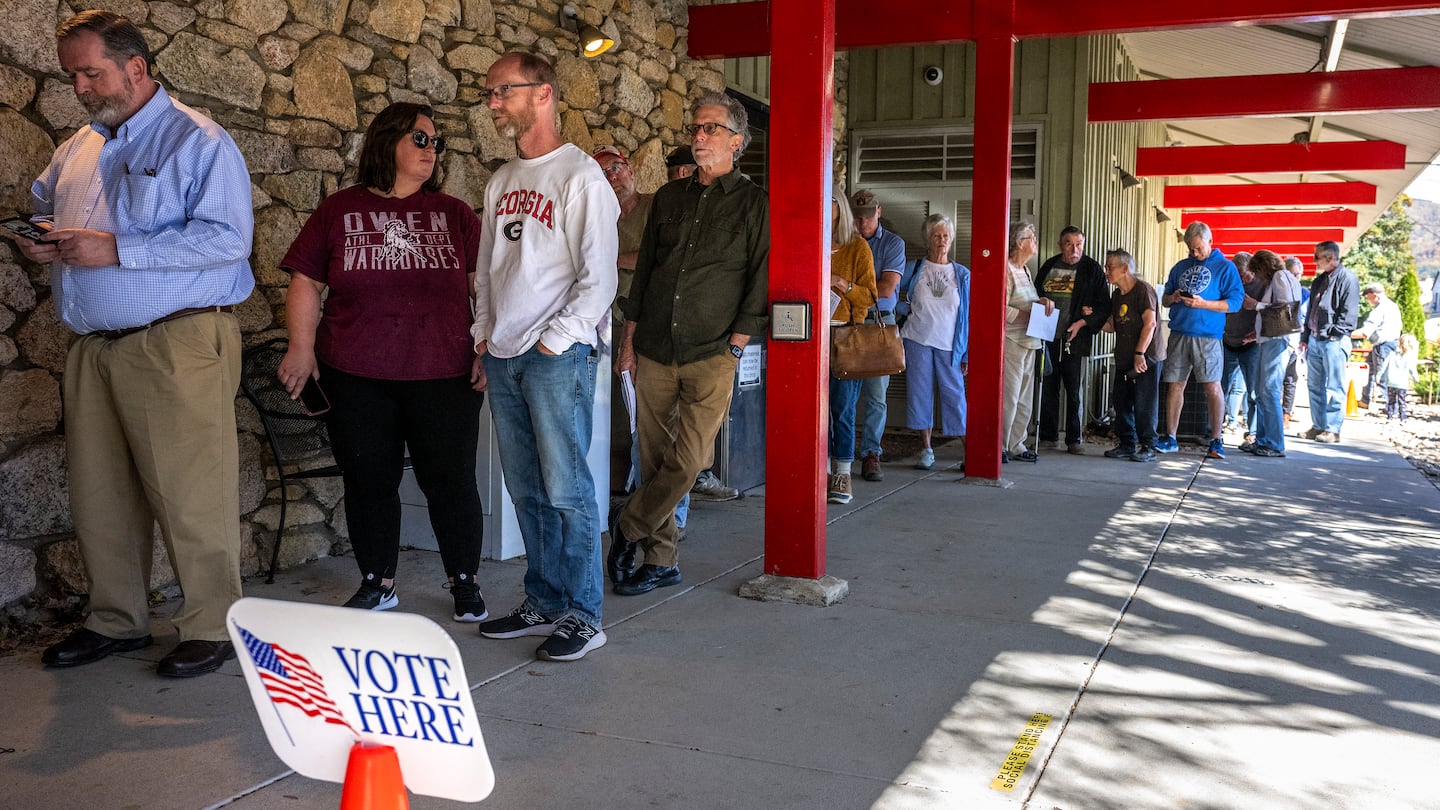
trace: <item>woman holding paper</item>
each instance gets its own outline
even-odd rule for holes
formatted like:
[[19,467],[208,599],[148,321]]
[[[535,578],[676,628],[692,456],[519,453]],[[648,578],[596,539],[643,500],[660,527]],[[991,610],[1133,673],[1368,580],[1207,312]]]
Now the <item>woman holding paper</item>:
[[1025,446],[1025,442],[1032,411],[1033,390],[1035,382],[1035,353],[1042,345],[1041,340],[1027,333],[1033,306],[1041,305],[1047,317],[1054,314],[1054,302],[1037,294],[1027,263],[1037,254],[1038,240],[1032,223],[1020,221],[1012,224],[1009,231],[1006,288],[1007,292],[1005,357],[1004,362],[1004,397],[1002,414],[1001,435],[1004,445],[1003,461],[1013,460],[1035,462],[1038,456]]

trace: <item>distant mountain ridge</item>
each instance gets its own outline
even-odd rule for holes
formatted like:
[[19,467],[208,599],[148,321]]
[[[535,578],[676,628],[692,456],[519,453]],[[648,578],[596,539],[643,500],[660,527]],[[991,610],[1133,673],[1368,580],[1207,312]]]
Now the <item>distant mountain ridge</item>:
[[1413,199],[1408,213],[1414,225],[1411,236],[1411,247],[1416,263],[1417,273],[1421,279],[1440,275],[1440,203],[1418,199]]

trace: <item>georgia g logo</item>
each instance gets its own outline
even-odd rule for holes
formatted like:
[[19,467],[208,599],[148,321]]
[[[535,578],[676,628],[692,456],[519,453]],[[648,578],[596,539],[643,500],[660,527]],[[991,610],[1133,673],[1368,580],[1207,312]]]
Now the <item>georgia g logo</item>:
[[516,242],[520,239],[523,228],[523,222],[519,220],[509,222],[503,226],[502,231],[506,239],[512,242]]

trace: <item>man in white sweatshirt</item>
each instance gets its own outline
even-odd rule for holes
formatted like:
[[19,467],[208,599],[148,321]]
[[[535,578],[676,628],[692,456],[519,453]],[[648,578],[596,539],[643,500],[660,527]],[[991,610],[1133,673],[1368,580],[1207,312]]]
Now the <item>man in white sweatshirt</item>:
[[598,164],[582,150],[562,139],[557,127],[558,80],[551,64],[530,53],[509,53],[494,63],[486,75],[484,95],[499,133],[516,141],[518,156],[499,169],[486,186],[475,288],[476,317],[470,333],[483,363],[484,382],[495,422],[503,472],[517,515],[527,555],[524,603],[508,615],[479,625],[480,634],[492,638],[548,635],[536,652],[542,660],[576,661],[606,642],[602,621],[601,521],[594,483],[586,461],[592,430],[598,325],[607,317],[616,289],[618,202]]

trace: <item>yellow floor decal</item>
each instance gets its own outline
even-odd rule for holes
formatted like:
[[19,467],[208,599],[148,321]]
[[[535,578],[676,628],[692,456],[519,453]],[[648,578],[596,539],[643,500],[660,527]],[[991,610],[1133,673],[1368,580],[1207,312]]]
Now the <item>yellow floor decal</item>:
[[999,772],[990,785],[991,789],[1003,791],[1013,791],[1024,771],[1042,736],[1052,719],[1051,715],[1043,713],[1035,713],[1030,718],[1026,726],[1000,768]]

